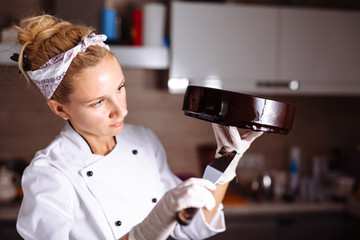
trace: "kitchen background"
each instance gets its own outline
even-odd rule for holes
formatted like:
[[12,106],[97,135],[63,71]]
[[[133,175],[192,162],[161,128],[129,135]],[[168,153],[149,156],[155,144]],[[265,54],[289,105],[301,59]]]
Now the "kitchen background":
[[[247,154],[263,161],[262,170],[289,173],[289,152],[292,146],[300,147],[300,173],[304,179],[312,176],[314,156],[325,156],[329,169],[341,171],[346,177],[356,180],[360,179],[360,95],[318,95],[314,94],[306,96],[272,94],[268,96],[277,100],[285,101],[297,105],[293,128],[287,136],[275,134],[265,134],[252,144]],[[211,146],[215,143],[210,123],[186,117],[181,110],[183,98],[183,94],[170,94],[167,88],[169,69],[158,70],[126,67],[123,69],[126,80],[127,97],[129,113],[126,122],[143,125],[153,130],[162,142],[166,150],[170,167],[177,174],[183,176],[201,176],[201,171],[199,146]],[[56,136],[65,123],[49,111],[43,98],[35,87],[27,85],[24,79],[20,78],[16,67],[3,64],[0,68],[0,159],[2,164],[19,171],[30,161],[36,151],[46,146]],[[89,1],[81,9],[74,6],[79,3],[74,1],[16,0],[0,0],[0,28],[5,29],[21,17],[36,12],[41,9],[49,13],[62,13],[63,18],[75,20],[83,16],[86,22],[101,30],[100,18],[97,14],[105,6],[116,8],[118,15],[122,17],[121,31],[122,37],[117,43],[131,46],[130,21],[129,11],[148,2],[160,2],[167,6],[167,21],[165,33],[169,36],[169,1],[155,1],[145,0],[127,1],[123,0]],[[348,11],[360,11],[360,2],[355,0],[341,1],[328,1],[318,0],[296,1],[287,0],[281,1],[271,0],[245,1],[208,1],[212,2],[227,2],[262,5],[303,7],[319,9],[328,9]],[[73,8],[67,8],[69,3],[74,4]],[[356,188],[352,193],[356,196]]]

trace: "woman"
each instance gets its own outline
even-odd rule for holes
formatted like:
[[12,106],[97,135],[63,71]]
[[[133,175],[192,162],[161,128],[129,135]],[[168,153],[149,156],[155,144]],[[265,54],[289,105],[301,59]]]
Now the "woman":
[[[163,147],[153,132],[143,127],[123,123],[127,113],[125,83],[125,79],[120,66],[106,44],[104,35],[94,35],[93,29],[83,26],[75,25],[48,15],[43,15],[24,19],[16,26],[19,32],[18,39],[23,46],[18,56],[19,68],[26,78],[37,86],[45,97],[49,108],[57,115],[68,122],[54,141],[46,148],[37,152],[34,158],[23,174],[22,185],[24,196],[18,217],[17,230],[24,239],[151,239],[166,239],[170,234],[176,239],[203,239],[225,230],[224,219],[221,203],[229,182],[234,178],[237,162],[243,153],[261,133],[251,132],[242,140],[236,128],[230,128],[214,125],[215,134],[219,149],[225,147],[239,152],[216,186],[207,180],[194,178],[181,182],[169,169]],[[188,207],[201,208],[189,226],[180,226],[176,220],[176,213]]]

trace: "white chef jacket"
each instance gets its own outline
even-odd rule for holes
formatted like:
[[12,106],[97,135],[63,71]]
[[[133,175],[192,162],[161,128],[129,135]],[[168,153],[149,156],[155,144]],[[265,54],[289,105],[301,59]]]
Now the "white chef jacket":
[[[140,126],[125,124],[122,133],[116,136],[116,146],[110,153],[105,156],[93,154],[87,142],[72,128],[70,124],[67,124],[56,139],[46,148],[37,152],[29,166],[25,169],[22,179],[22,186],[24,194],[17,221],[17,230],[24,239],[50,240],[79,239],[95,240],[118,239],[129,231],[135,225],[139,223],[145,218],[165,192],[177,186],[181,181],[170,170],[167,164],[165,152],[161,143],[152,131]],[[173,238],[184,239],[203,239],[225,230],[224,216],[221,205],[211,223],[207,224],[200,210],[190,225],[185,227],[178,224],[172,234]]]

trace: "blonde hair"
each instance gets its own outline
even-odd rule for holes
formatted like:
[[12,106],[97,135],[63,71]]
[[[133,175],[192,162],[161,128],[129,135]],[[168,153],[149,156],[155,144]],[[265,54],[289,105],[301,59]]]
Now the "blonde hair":
[[[22,74],[24,75],[28,82],[30,82],[23,65],[24,58],[25,56],[29,64],[30,70],[37,70],[49,59],[76,46],[80,42],[81,38],[89,36],[95,29],[81,25],[75,25],[50,15],[45,14],[39,16],[31,17],[22,19],[15,28],[18,30],[18,40],[22,47],[19,56],[18,66]],[[53,95],[52,98],[61,103],[65,103],[69,100],[68,96],[73,92],[74,86],[74,78],[85,69],[97,65],[106,55],[113,54],[104,47],[96,46],[91,46],[84,52],[77,55],[73,60],[67,71],[65,76]]]

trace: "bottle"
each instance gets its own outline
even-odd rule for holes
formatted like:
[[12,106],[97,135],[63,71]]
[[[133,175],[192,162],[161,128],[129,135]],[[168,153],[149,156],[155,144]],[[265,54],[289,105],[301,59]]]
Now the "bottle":
[[117,37],[117,12],[115,9],[111,8],[107,8],[102,11],[102,33],[106,35],[108,41],[115,41]]
[[300,158],[301,152],[300,147],[296,146],[292,146],[290,149],[290,178],[289,180],[290,190],[292,194],[297,195],[299,191],[300,179]]

